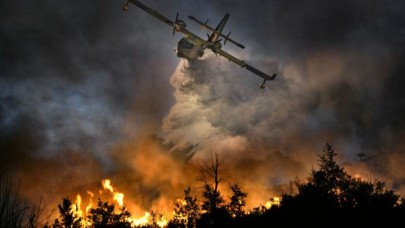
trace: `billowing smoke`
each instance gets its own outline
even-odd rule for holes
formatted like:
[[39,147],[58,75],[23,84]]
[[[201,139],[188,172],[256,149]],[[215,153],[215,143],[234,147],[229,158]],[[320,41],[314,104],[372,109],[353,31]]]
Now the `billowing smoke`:
[[[296,176],[305,176],[315,164],[324,143],[329,142],[333,143],[340,156],[341,162],[352,163],[347,165],[354,174],[360,173],[371,178],[382,178],[389,182],[394,181],[398,190],[402,188],[396,179],[402,175],[395,175],[394,170],[383,168],[384,164],[374,160],[374,156],[378,157],[388,149],[387,144],[402,145],[396,138],[386,138],[385,133],[376,129],[396,127],[389,122],[381,121],[383,114],[381,110],[386,101],[378,91],[385,90],[386,73],[391,67],[391,59],[373,59],[359,53],[324,50],[309,56],[304,62],[296,61],[278,67],[276,60],[268,62],[265,66],[269,72],[277,72],[280,76],[263,91],[251,83],[254,79],[249,72],[234,70],[232,64],[212,55],[201,61],[181,61],[171,79],[171,83],[175,90],[176,103],[164,119],[161,135],[164,144],[168,145],[171,153],[187,155],[189,159],[209,159],[213,153],[219,154],[223,161],[237,178],[239,169],[245,170],[244,165],[256,166],[259,171],[243,178],[252,178],[251,184],[255,184],[253,180],[258,175],[264,175],[265,180],[261,184],[268,187],[287,183]],[[268,167],[270,163],[255,164],[254,160],[271,160],[276,164],[282,161],[283,165]],[[364,161],[373,160],[370,167],[364,171]],[[399,157],[395,150],[388,153],[395,157]],[[390,175],[380,175],[381,171],[390,172]],[[390,167],[399,167],[391,162]],[[353,61],[361,66],[354,66]],[[376,63],[383,63],[382,67]]]
[[21,191],[33,200],[44,194],[53,208],[65,196],[98,188],[102,178],[111,178],[118,188],[138,207],[149,209],[155,204],[167,206],[169,201],[182,195],[182,189],[188,185],[197,186],[198,164],[210,158],[211,154],[218,154],[225,180],[240,183],[254,204],[283,191],[286,184],[297,176],[304,178],[317,161],[317,155],[326,141],[332,142],[340,160],[351,173],[386,180],[397,190],[404,191],[403,150],[405,105],[404,82],[404,4],[401,0],[384,3],[372,1],[225,1],[148,1],[148,5],[169,17],[178,10],[192,32],[205,37],[185,19],[188,13],[204,20],[208,17],[212,26],[228,11],[231,15],[224,33],[232,31],[232,38],[248,47],[242,51],[227,43],[224,49],[269,74],[278,73],[276,80],[268,82],[265,90],[258,89],[260,78],[219,56],[206,52],[203,61],[178,60],[172,51],[180,35],[170,36],[171,29],[134,6],[126,13],[122,12],[120,2],[103,0],[99,3],[80,1],[3,1],[0,6],[0,171],[6,170],[21,180]]

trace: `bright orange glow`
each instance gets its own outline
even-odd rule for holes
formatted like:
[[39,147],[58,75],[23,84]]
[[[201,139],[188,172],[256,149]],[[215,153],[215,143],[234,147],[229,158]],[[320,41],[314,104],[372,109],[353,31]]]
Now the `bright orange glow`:
[[[134,218],[130,218],[129,221],[132,225],[137,226],[145,226],[149,224],[151,224],[153,217],[149,212],[145,212],[145,214],[141,217],[136,219]],[[155,221],[158,226],[162,228],[163,227],[165,227],[168,223],[168,221],[164,216]]]
[[[144,215],[136,219],[135,216],[128,218],[128,222],[129,222],[134,226],[145,226],[149,225],[153,223],[162,228],[167,226],[169,220],[164,215],[160,214],[161,215],[152,214],[148,212],[144,212]],[[91,191],[87,191],[87,194],[89,197],[87,206],[85,207],[85,211],[82,210],[82,203],[83,203],[81,195],[77,194],[74,205],[73,203],[72,205],[71,211],[74,216],[85,218],[87,214],[94,205],[93,204],[94,193]],[[121,207],[124,206],[124,194],[118,191],[111,183],[111,179],[103,179],[101,183],[102,183],[103,189],[108,191],[108,192],[112,193],[112,200],[117,202]],[[92,225],[85,219],[82,220],[82,225],[85,227]],[[98,194],[102,195],[104,191],[99,189]],[[185,204],[185,201],[181,200],[183,205]]]
[[281,201],[281,197],[273,197],[269,202],[268,200],[264,206],[268,209],[269,209],[274,205],[279,206]]
[[361,176],[363,175],[357,174],[355,174],[354,177],[356,179],[364,181],[365,179]]
[[88,205],[85,210],[86,214],[87,214],[92,207],[93,205],[92,199],[94,196],[94,195],[91,191],[87,191],[87,193],[90,197]]
[[72,205],[72,211],[74,215],[82,217],[83,215],[83,211],[81,209],[81,204],[82,200],[80,194],[78,194],[76,198],[75,204]]
[[165,227],[168,223],[169,222],[165,219],[163,218],[160,218],[162,219],[156,222],[158,226],[162,228],[163,227]]
[[[139,216],[134,216],[134,215],[127,220],[131,225],[136,227],[143,226],[154,225],[162,228],[167,226],[174,213],[173,209],[174,205],[173,201],[168,200],[164,200],[159,203],[159,206],[154,206],[155,209],[161,209],[163,206],[166,210],[162,215],[161,213],[147,212],[143,211],[135,205],[136,210],[139,212],[140,209],[141,214],[135,213]],[[87,191],[88,199],[84,200],[87,204],[84,211],[82,211],[81,207],[83,203],[81,195],[78,193],[75,202],[72,206],[72,211],[74,215],[85,218],[91,208],[95,206],[93,203],[94,193],[91,191]],[[118,191],[112,184],[111,179],[103,179],[101,183],[104,190],[95,191],[101,195],[107,191],[107,192],[112,194],[110,200],[117,202],[122,208],[124,205],[124,194]],[[281,197],[274,197],[264,204],[265,209],[270,209],[274,205],[280,205]],[[179,198],[174,201],[178,203],[183,206],[187,206],[187,202],[184,200]],[[85,227],[91,225],[86,219],[82,219],[82,223]],[[185,216],[183,220],[188,220]],[[201,212],[204,213],[203,209]]]
[[148,224],[149,222],[150,217],[150,213],[146,212],[145,212],[144,216],[141,216],[143,217],[137,219],[131,218],[130,218],[129,222],[136,226],[143,226]]
[[103,188],[110,191],[113,195],[113,200],[115,200],[119,205],[121,207],[123,206],[124,198],[124,194],[115,190],[113,186],[111,185],[111,181],[108,179],[104,179],[102,182]]

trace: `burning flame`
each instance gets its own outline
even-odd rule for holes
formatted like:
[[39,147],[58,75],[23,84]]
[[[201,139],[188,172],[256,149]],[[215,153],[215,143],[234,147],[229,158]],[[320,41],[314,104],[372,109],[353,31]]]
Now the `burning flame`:
[[267,208],[265,209],[269,209],[274,205],[279,206],[281,201],[281,197],[273,197],[269,202],[268,200],[264,206]]
[[88,206],[86,207],[85,211],[87,214],[92,207],[93,205],[92,199],[94,196],[94,195],[91,191],[87,191],[87,193],[90,197]]
[[[168,220],[163,215],[159,215],[147,212],[145,212],[143,216],[139,218],[132,217],[127,220],[134,226],[146,226],[154,222],[158,226],[162,228],[168,225]],[[75,202],[72,206],[72,213],[78,217],[84,217],[90,210],[93,206],[94,193],[90,191],[87,191],[87,195],[89,196],[88,204],[85,208],[85,211],[82,210],[82,198],[80,194],[77,195]],[[116,201],[121,208],[124,204],[124,194],[118,191],[112,184],[110,179],[103,179],[101,182],[103,189],[108,191],[108,192],[112,193],[113,201]],[[82,220],[82,224],[85,226],[92,224],[86,224],[86,220]],[[99,190],[99,193],[102,194],[103,190]],[[184,200],[183,204],[186,202]]]
[[[132,226],[139,227],[147,226],[152,224],[161,228],[166,227],[168,224],[171,216],[168,214],[165,215],[151,211],[152,212],[143,212],[144,214],[139,217],[134,216],[129,218],[127,220]],[[76,198],[75,203],[72,207],[72,213],[78,217],[85,217],[93,206],[93,199],[95,195],[92,191],[87,191],[88,198],[87,201],[88,202],[87,206],[83,205],[81,194],[77,194]],[[118,203],[120,207],[124,207],[124,194],[118,191],[112,184],[111,179],[103,179],[101,182],[103,189],[99,189],[98,193],[102,195],[105,190],[112,194],[112,200]],[[273,197],[263,205],[266,209],[270,209],[274,205],[279,206],[281,201],[281,197]],[[175,199],[178,203],[184,206],[188,204],[184,199]],[[86,227],[92,225],[83,218],[82,224]],[[85,211],[81,210],[82,205]]]
[[75,204],[72,205],[72,211],[74,216],[82,217],[84,213],[83,212],[81,209],[81,205],[82,201],[80,194],[78,194],[75,201]]
[[148,224],[150,219],[150,213],[146,212],[145,212],[144,216],[140,217],[142,218],[136,219],[130,218],[129,222],[136,226],[143,226]]
[[121,207],[123,206],[124,198],[124,194],[115,190],[113,186],[111,184],[111,180],[109,179],[104,179],[102,182],[102,184],[103,188],[110,191],[113,195],[113,200],[115,200],[119,205]]

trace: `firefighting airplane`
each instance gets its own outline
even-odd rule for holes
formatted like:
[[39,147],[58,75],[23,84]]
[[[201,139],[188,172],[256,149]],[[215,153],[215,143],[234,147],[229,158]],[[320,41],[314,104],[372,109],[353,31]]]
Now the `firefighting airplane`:
[[203,56],[205,49],[209,49],[216,54],[222,56],[257,75],[264,79],[260,84],[260,88],[264,90],[266,81],[274,80],[277,74],[270,76],[239,59],[221,49],[222,47],[220,37],[224,38],[224,45],[228,41],[243,49],[245,47],[241,44],[229,38],[230,32],[226,35],[222,34],[222,31],[229,17],[228,13],[226,14],[215,29],[207,25],[208,20],[204,23],[192,16],[189,16],[190,19],[212,31],[211,35],[207,34],[208,38],[207,41],[189,31],[186,28],[186,23],[178,18],[179,13],[177,12],[174,22],[152,9],[137,0],[128,0],[123,6],[124,11],[128,10],[129,1],[151,15],[173,28],[173,35],[177,32],[182,32],[185,36],[178,42],[177,51],[177,57],[184,58],[191,60],[195,60]]

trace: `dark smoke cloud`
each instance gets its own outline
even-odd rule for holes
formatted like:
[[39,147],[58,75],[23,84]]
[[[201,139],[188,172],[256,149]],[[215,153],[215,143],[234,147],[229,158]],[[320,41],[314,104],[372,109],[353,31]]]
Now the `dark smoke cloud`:
[[[209,54],[202,61],[190,62],[177,59],[173,50],[180,35],[171,36],[171,29],[131,4],[129,12],[121,12],[121,1],[22,1],[0,2],[0,158],[2,167],[29,177],[36,168],[46,173],[58,167],[63,171],[62,177],[74,180],[89,163],[91,175],[76,180],[77,186],[98,182],[104,175],[124,174],[130,171],[137,173],[126,177],[144,184],[127,188],[141,190],[158,188],[156,183],[148,183],[140,170],[119,157],[130,158],[137,150],[127,149],[121,154],[118,144],[134,141],[144,134],[156,134],[172,154],[183,156],[192,161],[206,158],[214,150],[227,159],[224,163],[241,179],[246,179],[246,174],[237,171],[241,166],[254,171],[251,175],[262,175],[254,186],[283,184],[299,174],[306,175],[326,140],[333,141],[342,159],[368,174],[379,175],[389,179],[400,189],[402,185],[403,173],[397,171],[403,158],[404,118],[405,114],[404,71],[405,4],[401,1],[254,1],[201,1],[189,0],[144,2],[171,19],[178,11],[191,30],[204,37],[206,32],[185,18],[190,14],[204,20],[209,17],[213,27],[227,11],[231,16],[224,32],[232,31],[231,37],[245,45],[247,49],[241,50],[228,44],[223,48],[267,73],[277,72],[279,76],[264,90],[257,89],[260,78],[220,57]],[[57,188],[58,181],[42,179],[43,189]],[[174,186],[184,186],[162,179],[167,185],[158,191],[158,195]],[[365,153],[367,158],[358,162],[358,153]],[[69,157],[77,157],[72,161],[63,161]]]
[[[383,158],[379,163],[377,154],[385,154],[384,157],[399,156],[404,128],[404,80],[402,74],[404,68],[401,63],[404,51],[404,4],[399,1],[391,1],[387,4],[376,2],[346,1],[287,1],[279,2],[207,1],[198,3],[198,8],[213,7],[218,21],[225,12],[231,12],[229,24],[225,30],[235,31],[233,39],[242,40],[247,47],[246,53],[230,47],[233,52],[267,72],[278,71],[280,76],[265,93],[259,94],[246,87],[252,86],[254,79],[249,78],[248,74],[226,65],[225,61],[208,59],[203,63],[190,63],[179,79],[171,81],[176,90],[175,96],[177,101],[163,124],[163,136],[167,144],[173,145],[172,151],[188,151],[198,157],[198,150],[212,150],[214,139],[224,140],[228,137],[239,141],[238,147],[241,151],[252,146],[261,145],[269,152],[275,149],[304,162],[308,157],[312,157],[311,165],[315,160],[314,155],[320,152],[321,144],[328,140],[333,141],[344,161],[357,162],[361,153],[378,161],[369,162],[368,175],[375,175],[383,170],[386,177],[398,176],[391,168],[387,169]],[[195,12],[203,20],[206,12]],[[399,166],[391,163],[394,170]],[[235,149],[237,155],[241,152]]]

